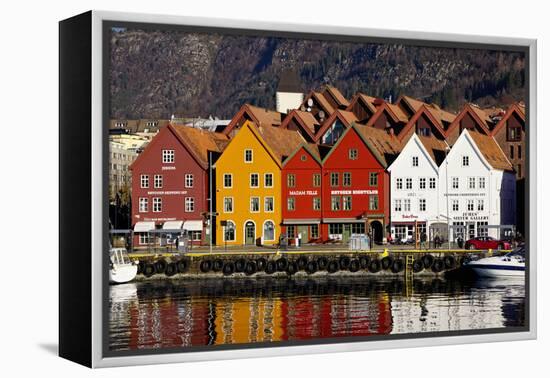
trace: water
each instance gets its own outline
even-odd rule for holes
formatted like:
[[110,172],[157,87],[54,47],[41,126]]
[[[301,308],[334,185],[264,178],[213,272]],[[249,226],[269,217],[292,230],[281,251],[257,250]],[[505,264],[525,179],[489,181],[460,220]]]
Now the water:
[[401,280],[375,278],[326,277],[311,279],[221,279],[144,282],[110,286],[110,324],[109,346],[112,351],[182,347],[242,343],[268,342],[393,334],[416,334],[425,332],[482,329],[523,326],[525,319],[525,289],[523,280],[484,280],[468,281],[432,279],[416,280],[408,284]]

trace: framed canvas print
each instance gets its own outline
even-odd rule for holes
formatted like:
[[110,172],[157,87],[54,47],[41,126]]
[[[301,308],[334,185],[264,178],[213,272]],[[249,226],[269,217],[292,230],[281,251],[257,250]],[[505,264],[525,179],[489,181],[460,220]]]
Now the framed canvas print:
[[60,356],[91,367],[156,363],[527,339],[536,337],[536,193],[536,44],[534,40],[223,20],[91,11],[60,22]]

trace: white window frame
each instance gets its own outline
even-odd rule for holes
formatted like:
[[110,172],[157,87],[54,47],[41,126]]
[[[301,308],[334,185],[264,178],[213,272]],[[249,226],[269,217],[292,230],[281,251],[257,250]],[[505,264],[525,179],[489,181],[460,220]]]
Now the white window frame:
[[148,206],[149,202],[147,197],[140,197],[139,200],[138,204],[138,209],[139,213],[146,213],[150,210],[148,210]]
[[233,226],[234,239],[226,239],[226,232],[228,225],[224,226],[223,231],[223,241],[232,242],[236,241],[237,239],[237,235],[236,230],[237,232],[236,224],[235,222],[231,220],[227,220],[226,223],[227,224],[231,223]]
[[[287,210],[290,211],[295,211],[296,207],[296,202],[295,197],[288,197],[287,200]],[[293,204],[292,205],[292,206],[289,205]]]
[[[230,196],[231,197],[224,197],[223,200],[223,212],[226,213],[233,213],[234,211],[234,197]],[[226,200],[230,200],[231,208],[231,210],[229,211],[227,210],[226,205]]]
[[[267,188],[273,188],[274,184],[274,177],[273,173],[264,173],[264,187]],[[267,177],[271,177],[271,185],[267,185]]]
[[143,188],[149,188],[149,175],[142,174],[141,176],[140,174],[140,187]]
[[462,158],[462,165],[463,167],[467,167],[471,166],[469,164],[469,156],[467,155],[463,155]]
[[468,199],[467,202],[467,211],[474,211],[475,207],[475,201],[472,199]]
[[195,204],[194,197],[185,197],[185,212],[194,212],[195,210]]
[[478,185],[479,189],[486,189],[486,178],[484,177],[479,177],[478,180]]
[[430,177],[429,180],[429,189],[436,189],[437,187],[436,180],[437,182],[436,178],[432,177]]
[[453,199],[451,203],[451,210],[454,212],[458,212],[460,207],[459,204],[459,200],[457,199]]
[[[251,149],[245,149],[243,155],[244,162],[247,164],[249,164],[253,163],[253,150]],[[247,157],[247,152],[250,152],[250,159],[248,162]]]
[[425,177],[420,177],[419,180],[419,189],[421,190],[425,190],[427,187],[427,181]]
[[[260,197],[258,196],[251,196],[250,198],[249,205],[249,209],[250,213],[259,213],[260,211]],[[256,199],[258,207],[257,205],[258,210],[256,211],[253,210],[253,205],[254,201],[252,200]]]
[[475,177],[468,177],[468,189],[470,189],[471,190],[476,188],[476,182]]
[[[274,203],[274,197],[272,196],[268,196],[264,197],[264,212],[267,213],[273,213],[274,211],[275,204]],[[268,210],[267,208],[268,200],[271,200],[272,208],[272,210]]]
[[396,189],[399,190],[403,190],[403,178],[396,178]]
[[[249,176],[249,187],[252,188],[258,188],[260,187],[260,183],[259,181],[260,177],[259,173],[250,173]],[[256,178],[257,185],[255,186],[252,185],[252,177],[255,176]]]
[[[262,234],[264,241],[274,241],[276,237],[275,221],[274,223],[273,221],[268,219],[269,220],[264,221],[263,225],[262,226]],[[265,228],[267,224],[267,223],[271,223],[273,226],[273,237],[268,239],[268,238],[265,237]]]
[[160,197],[154,197],[152,200],[153,205],[152,207],[152,211],[156,213],[158,213],[162,212],[162,198]]
[[418,167],[419,165],[419,160],[418,156],[413,156],[412,159],[412,167]]
[[410,212],[411,210],[411,199],[407,198],[408,199],[404,199],[403,210],[405,212]]
[[[194,175],[190,173],[186,173],[184,177],[184,184],[185,188],[193,188],[194,186]],[[190,181],[190,186],[189,183],[189,179]]]
[[425,198],[420,198],[419,201],[419,212],[425,212],[427,207],[426,200]]
[[[223,174],[223,187],[226,188],[232,188],[233,186],[233,177],[232,173],[227,173]],[[226,186],[226,177],[229,177],[231,185],[230,186]]]
[[405,189],[408,190],[412,190],[413,186],[413,179],[409,177],[405,179]]
[[[312,209],[315,211],[320,211],[321,209],[321,198],[317,196],[316,196],[312,198]],[[318,204],[318,208],[316,208],[316,204]]]
[[174,150],[164,149],[162,151],[162,163],[165,164],[173,164],[175,161],[175,152]]
[[[458,190],[460,187],[459,183],[460,183],[459,177],[451,177],[451,189],[456,190]],[[456,188],[455,185],[455,181],[456,183]]]
[[485,205],[484,199],[478,199],[477,210],[480,211],[484,211],[485,209],[484,203]]
[[394,211],[397,212],[402,212],[403,210],[402,204],[402,200],[400,199],[395,199],[394,202]]
[[163,175],[159,174],[155,174],[154,177],[154,188],[163,188]]

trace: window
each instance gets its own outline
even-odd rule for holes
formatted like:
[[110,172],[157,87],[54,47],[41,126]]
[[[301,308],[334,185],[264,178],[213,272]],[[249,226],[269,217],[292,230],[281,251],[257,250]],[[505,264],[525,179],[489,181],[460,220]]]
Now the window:
[[343,199],[343,210],[352,210],[352,197],[350,196],[344,196]]
[[163,186],[163,179],[162,175],[154,175],[154,188],[162,188]]
[[254,173],[250,174],[250,187],[253,188],[258,188],[259,186],[259,176],[257,173]]
[[508,141],[517,141],[521,140],[521,127],[517,126],[508,126],[507,131],[507,137]]
[[471,189],[475,189],[475,177],[469,177],[468,180],[468,188]]
[[233,197],[224,197],[224,213],[232,213],[233,211]]
[[144,212],[148,212],[148,199],[146,198],[139,198],[139,211],[140,213]]
[[339,184],[339,177],[338,173],[332,173],[330,174],[331,186],[333,187],[337,187]]
[[402,190],[403,188],[403,179],[401,178],[397,178],[396,181],[396,187],[398,190]]
[[301,161],[306,161],[307,160],[307,156],[304,154],[302,154],[300,158]]
[[404,208],[403,208],[405,212],[410,212],[411,210],[411,200],[409,199],[405,199],[404,202]]
[[378,186],[378,173],[376,172],[370,172],[369,175],[369,185],[374,187]]
[[484,221],[486,222],[477,222],[477,235],[480,236],[487,237],[488,235],[488,227],[483,227],[488,225],[488,222]]
[[459,211],[459,201],[457,200],[452,200],[452,211]]
[[343,226],[341,223],[333,223],[329,224],[329,234],[332,235],[337,235],[342,234]]
[[224,174],[223,179],[223,184],[224,188],[232,188],[232,174]]
[[414,167],[418,167],[419,163],[418,156],[413,156],[412,159],[412,166]]
[[365,232],[365,223],[354,223],[351,225],[352,233],[353,234],[364,234]]
[[357,160],[358,158],[358,150],[356,149],[349,149],[348,155],[350,160]]
[[344,172],[343,175],[343,186],[349,187],[350,185],[351,187],[351,173],[349,172]]
[[253,161],[253,153],[251,149],[246,149],[244,152],[244,159],[245,163],[252,163]]
[[463,156],[462,159],[462,166],[466,167],[469,166],[469,156]]
[[189,233],[190,235],[190,239],[193,241],[200,241],[202,238],[202,231],[190,231]]
[[473,211],[474,209],[474,200],[470,199],[468,200],[467,201],[467,211]]
[[149,188],[149,176],[147,175],[141,175],[140,178],[141,188]]
[[165,163],[174,163],[174,150],[162,150],[162,162]]
[[188,188],[193,188],[194,182],[194,178],[193,174],[186,174],[185,177],[185,187]]
[[160,198],[153,198],[153,212],[161,212],[162,210],[162,199]]
[[139,244],[142,245],[149,244],[150,241],[149,236],[147,233],[140,233],[139,236]]
[[459,178],[457,177],[452,177],[452,189],[459,189]]
[[522,149],[521,145],[518,145],[517,148],[517,158],[520,159],[522,158]]
[[421,212],[425,212],[426,210],[426,199],[419,199],[419,211]]
[[260,204],[259,197],[250,197],[250,212],[254,212],[252,213],[258,212],[260,211],[260,207],[259,202]]
[[185,200],[185,212],[193,212],[195,208],[194,205],[194,197],[186,197]]
[[290,240],[291,239],[295,238],[295,226],[287,226],[287,236]]
[[320,197],[314,197],[313,200],[313,210],[321,210],[321,201]]
[[485,189],[485,177],[479,177],[479,188],[481,189]]
[[287,200],[287,210],[292,211],[296,210],[295,209],[295,198],[293,197],[289,197]]
[[483,199],[479,199],[478,202],[477,210],[480,211],[484,211],[484,201]]
[[271,173],[267,173],[265,174],[264,175],[264,187],[269,188],[273,187],[273,174]]
[[436,178],[432,178],[434,177],[430,178],[429,179],[429,188],[432,189],[436,189]]
[[294,174],[288,174],[287,177],[287,186],[290,187],[295,187],[296,179]]
[[419,188],[423,190],[426,189],[426,178],[420,178],[419,181]]
[[412,178],[406,178],[406,189],[412,189]]
[[340,209],[340,196],[331,196],[331,210],[334,211],[339,211]]
[[514,159],[514,145],[510,145],[510,158],[513,159]]
[[224,237],[224,241],[234,241],[236,240],[235,227],[235,223],[231,221],[227,221],[225,228]]
[[372,210],[378,210],[379,204],[379,202],[378,195],[370,195],[369,198],[369,209]]
[[314,239],[318,239],[319,237],[319,226],[318,224],[314,224],[309,227],[311,227],[310,230],[311,238]]
[[403,211],[402,210],[402,200],[400,199],[395,199],[394,202],[394,211],[399,212]]
[[274,210],[274,198],[272,197],[265,197],[264,200],[264,212],[273,212]]
[[275,239],[275,235],[274,224],[272,221],[267,221],[264,223],[264,227],[263,234],[264,240],[268,241],[272,241]]
[[321,185],[321,175],[319,174],[313,174],[313,186],[316,187],[320,187]]

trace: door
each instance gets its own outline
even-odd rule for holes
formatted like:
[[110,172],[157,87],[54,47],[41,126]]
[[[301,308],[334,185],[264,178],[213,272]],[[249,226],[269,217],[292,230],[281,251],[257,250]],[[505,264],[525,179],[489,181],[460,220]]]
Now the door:
[[[383,235],[383,227],[381,222],[379,221],[372,221],[370,224],[371,232],[371,236],[374,242],[378,244],[382,243]],[[409,232],[407,229],[407,233]]]
[[343,230],[342,241],[345,243],[349,241],[351,234],[351,225],[349,224],[344,224],[343,226]]
[[306,243],[309,241],[309,237],[308,226],[307,226],[302,225],[298,226],[298,235],[302,238],[300,239],[302,244]]
[[248,245],[254,245],[255,243],[255,226],[254,222],[248,221],[245,226],[245,244]]

